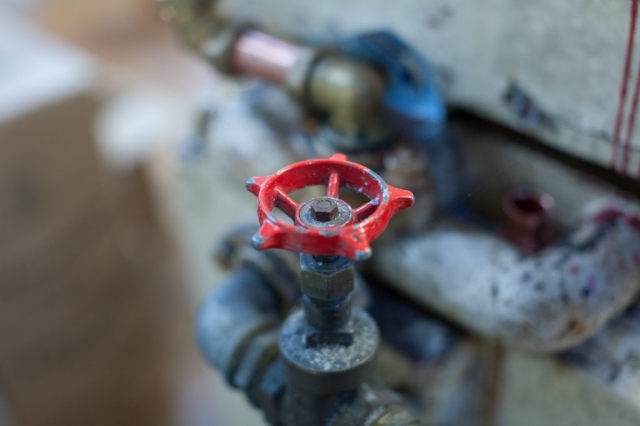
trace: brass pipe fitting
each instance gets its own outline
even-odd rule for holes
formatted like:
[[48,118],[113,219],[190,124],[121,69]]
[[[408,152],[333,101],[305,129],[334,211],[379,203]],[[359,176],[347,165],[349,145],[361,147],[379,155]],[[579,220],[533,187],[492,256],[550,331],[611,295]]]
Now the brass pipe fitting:
[[199,52],[220,71],[231,74],[241,73],[257,76],[274,83],[284,85],[311,113],[326,118],[326,124],[321,131],[325,140],[329,140],[331,145],[343,151],[357,151],[363,148],[374,148],[387,141],[390,131],[383,109],[382,99],[386,84],[384,76],[373,66],[356,61],[328,49],[311,49],[278,39],[256,30],[246,23],[237,23],[222,19],[214,11],[217,0],[157,0],[161,6],[161,13],[165,19],[173,21],[183,41],[189,46]]
[[225,43],[228,58],[234,71],[260,77],[272,82],[284,85],[311,113],[326,117],[329,128],[340,138],[361,139],[377,138],[386,131],[386,125],[382,111],[382,98],[385,88],[385,78],[373,67],[353,60],[326,49],[309,49],[286,42],[255,30],[246,30],[235,38],[235,43]]
[[328,55],[319,59],[311,71],[308,81],[306,104],[313,109],[328,115],[328,123],[333,131],[347,137],[357,138],[379,133],[384,122],[382,118],[382,98],[385,88],[385,79],[374,67],[337,55]]

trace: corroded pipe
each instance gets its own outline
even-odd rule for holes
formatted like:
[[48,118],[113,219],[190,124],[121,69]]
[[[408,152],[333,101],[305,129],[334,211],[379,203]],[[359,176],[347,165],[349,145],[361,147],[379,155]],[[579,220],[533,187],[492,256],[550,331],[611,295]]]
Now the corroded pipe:
[[[383,426],[418,426],[417,422],[404,405],[402,398],[389,390],[362,385],[338,392],[322,392],[308,390],[293,383],[283,368],[283,359],[278,350],[278,337],[280,325],[281,303],[276,291],[271,287],[259,271],[246,265],[241,267],[206,299],[198,315],[197,332],[200,348],[207,360],[223,374],[231,385],[244,391],[253,403],[264,411],[270,424],[298,426],[302,415],[306,420],[306,424],[318,424],[334,426],[345,426],[367,424]],[[309,372],[309,381],[304,385],[314,387],[313,382],[327,372],[319,369],[316,374]],[[350,386],[336,377],[336,382],[326,382],[332,387]],[[280,350],[285,339],[281,337]]]
[[552,196],[548,194],[543,194],[524,186],[519,186],[510,191],[503,199],[503,209],[507,217],[507,219],[502,229],[503,236],[509,241],[514,244],[526,253],[534,253],[543,247],[549,237],[546,225],[548,212],[554,207],[555,202]]
[[536,254],[526,254],[492,234],[461,227],[453,223],[441,223],[425,235],[396,241],[376,248],[372,266],[377,273],[396,288],[431,306],[453,320],[484,335],[501,340],[507,344],[537,351],[553,351],[574,346],[590,337],[634,300],[640,288],[640,209],[627,203],[609,200],[600,202],[588,211],[585,220],[564,239]]
[[209,362],[223,373],[231,382],[239,361],[242,357],[250,342],[260,334],[274,329],[278,329],[281,321],[280,314],[280,301],[277,294],[269,285],[260,272],[253,268],[244,266],[229,276],[225,282],[205,300],[198,316],[197,325],[197,335],[201,351]]

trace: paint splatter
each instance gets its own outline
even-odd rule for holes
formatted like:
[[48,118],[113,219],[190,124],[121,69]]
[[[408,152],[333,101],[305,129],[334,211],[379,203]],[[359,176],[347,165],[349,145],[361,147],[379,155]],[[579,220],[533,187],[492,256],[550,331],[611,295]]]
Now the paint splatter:
[[595,277],[591,274],[587,279],[585,286],[583,289],[583,295],[585,292],[587,296],[594,292],[597,286],[597,282]]
[[626,219],[627,223],[633,228],[639,231],[640,231],[640,217],[634,216],[628,216]]
[[512,111],[521,119],[522,123],[529,127],[542,127],[554,130],[556,126],[555,121],[551,116],[543,111],[537,104],[530,95],[529,95],[513,81],[509,86],[504,96],[504,100]]
[[572,275],[577,275],[580,271],[580,269],[578,265],[572,264],[574,265],[571,265],[569,270]]
[[599,224],[614,223],[617,219],[624,215],[624,213],[622,210],[615,208],[608,208],[599,212],[593,217],[592,222]]

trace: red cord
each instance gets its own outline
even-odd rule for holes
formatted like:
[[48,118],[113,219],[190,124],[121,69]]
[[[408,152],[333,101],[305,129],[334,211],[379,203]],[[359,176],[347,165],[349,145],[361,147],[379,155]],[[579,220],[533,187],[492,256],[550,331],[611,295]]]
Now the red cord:
[[624,106],[626,100],[628,83],[630,72],[630,68],[634,41],[638,7],[638,0],[632,0],[631,3],[630,25],[625,60],[624,64],[622,80],[620,88],[620,97],[613,135],[613,150],[610,167],[613,169],[617,169],[617,160],[618,148],[622,123]]
[[[629,154],[631,146],[631,141],[633,136],[640,94],[640,67],[639,65],[634,91],[634,95],[632,101],[631,108],[626,131],[626,136],[623,151],[623,155],[622,166],[620,170],[621,173],[627,175],[628,164],[629,160]],[[637,0],[633,1],[637,4]]]

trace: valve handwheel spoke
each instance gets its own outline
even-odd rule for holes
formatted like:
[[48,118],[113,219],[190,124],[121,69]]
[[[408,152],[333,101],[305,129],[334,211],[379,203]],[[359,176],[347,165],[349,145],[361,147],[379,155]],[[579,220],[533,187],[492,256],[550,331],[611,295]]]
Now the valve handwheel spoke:
[[375,201],[370,201],[355,209],[354,212],[356,222],[360,222],[371,216],[376,209],[377,205]]
[[339,198],[340,182],[340,177],[338,173],[339,172],[334,172],[330,174],[329,179],[327,186],[327,196],[330,197],[335,198]]
[[[413,205],[414,198],[411,192],[388,185],[376,174],[364,166],[347,161],[346,155],[337,154],[330,158],[305,161],[290,165],[269,176],[255,177],[246,182],[248,190],[258,197],[258,215],[261,228],[252,240],[257,249],[280,248],[315,255],[338,255],[358,260],[367,259],[371,254],[370,243],[381,235],[394,213]],[[327,196],[314,198],[299,204],[289,196],[293,192],[313,185],[327,185]],[[349,187],[371,200],[355,210],[339,197],[340,187]],[[294,225],[283,222],[271,213],[277,208],[294,220]]]
[[275,206],[281,210],[289,217],[293,220],[295,219],[296,212],[299,206],[297,202],[287,194],[283,192],[279,187],[276,192]]

